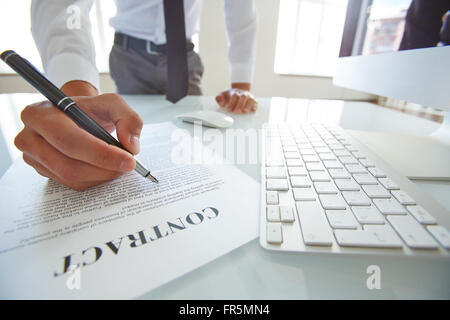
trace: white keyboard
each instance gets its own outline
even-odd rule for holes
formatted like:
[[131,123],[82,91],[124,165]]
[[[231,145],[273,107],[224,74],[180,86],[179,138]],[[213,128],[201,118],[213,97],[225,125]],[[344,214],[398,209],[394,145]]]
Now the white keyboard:
[[265,124],[263,128],[262,194],[260,233],[260,243],[265,249],[298,252],[347,253],[363,253],[438,256],[450,257],[450,213],[444,208],[407,179],[399,174],[349,134],[336,126],[326,126],[322,124],[304,124],[300,125],[284,124]]

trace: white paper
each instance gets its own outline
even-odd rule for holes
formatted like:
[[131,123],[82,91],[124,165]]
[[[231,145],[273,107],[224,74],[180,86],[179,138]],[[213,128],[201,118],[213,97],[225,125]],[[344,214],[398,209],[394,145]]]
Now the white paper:
[[177,129],[171,122],[144,127],[141,138],[141,154],[139,158],[161,182],[157,185],[133,172],[113,181],[82,192],[74,191],[38,175],[21,161],[16,162],[0,181],[0,298],[83,298],[132,298],[140,295],[199,267],[257,237],[258,233],[259,184],[231,165],[208,165],[204,164],[178,165],[171,164],[171,153],[176,142],[171,141],[171,133]]

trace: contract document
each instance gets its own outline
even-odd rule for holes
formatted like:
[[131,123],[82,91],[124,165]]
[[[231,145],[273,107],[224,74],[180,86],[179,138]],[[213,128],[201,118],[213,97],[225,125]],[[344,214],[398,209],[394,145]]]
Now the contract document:
[[259,184],[234,166],[194,161],[183,163],[173,159],[186,158],[182,153],[191,147],[194,139],[190,136],[174,141],[173,136],[180,137],[180,129],[169,122],[144,126],[141,136],[141,152],[138,158],[161,183],[155,184],[132,171],[117,179],[81,192],[72,190],[53,181],[40,176],[21,160],[16,161],[0,181],[0,298],[77,299],[124,299],[136,297],[199,267],[258,237]]

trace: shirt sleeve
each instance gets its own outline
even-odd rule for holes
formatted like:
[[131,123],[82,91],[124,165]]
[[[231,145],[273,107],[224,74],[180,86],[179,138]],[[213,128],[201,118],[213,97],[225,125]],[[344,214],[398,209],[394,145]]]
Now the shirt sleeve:
[[253,69],[256,46],[256,12],[253,0],[224,0],[224,6],[225,22],[227,33],[229,51],[228,54],[230,65],[230,72],[231,82],[251,82],[253,74]]
[[88,82],[99,89],[99,76],[95,61],[95,49],[92,37],[89,13],[94,0],[60,0],[56,1],[46,0],[33,0],[31,7],[31,31],[42,60],[44,70],[48,77],[56,86],[60,87],[69,81],[78,80],[82,80]]

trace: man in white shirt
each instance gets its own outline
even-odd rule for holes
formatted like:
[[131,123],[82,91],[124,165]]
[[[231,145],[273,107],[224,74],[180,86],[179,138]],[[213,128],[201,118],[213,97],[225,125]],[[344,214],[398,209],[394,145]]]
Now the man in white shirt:
[[[98,95],[99,77],[95,64],[95,51],[90,30],[89,12],[94,0],[60,1],[41,0],[32,2],[31,12],[33,36],[41,56],[47,77],[70,96],[87,96],[73,100],[109,131],[116,130],[120,142],[134,154],[139,153],[139,137],[143,122],[118,94]],[[56,108],[50,108],[48,101],[27,106],[21,114],[25,127],[15,139],[15,144],[23,153],[24,160],[43,175],[77,190],[82,190],[115,178],[124,172],[133,171],[135,163],[130,154],[111,146],[84,132]],[[167,60],[164,53],[166,38],[162,0],[116,0],[117,14],[109,23],[116,29],[115,44],[110,55],[110,69],[119,93],[165,93]],[[246,113],[257,111],[257,103],[250,92],[255,46],[256,20],[253,0],[224,0],[224,9],[229,48],[231,87],[216,96],[216,101],[229,112]],[[204,69],[200,57],[191,49],[190,40],[198,31],[201,0],[184,0],[184,10],[189,78],[188,94],[201,94],[200,80]],[[79,14],[80,22],[78,28],[69,28],[67,22],[71,11],[67,8],[74,7]],[[72,137],[76,135],[78,139],[66,140],[62,137]]]

